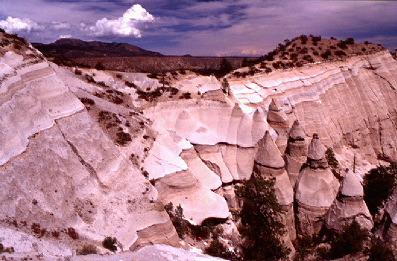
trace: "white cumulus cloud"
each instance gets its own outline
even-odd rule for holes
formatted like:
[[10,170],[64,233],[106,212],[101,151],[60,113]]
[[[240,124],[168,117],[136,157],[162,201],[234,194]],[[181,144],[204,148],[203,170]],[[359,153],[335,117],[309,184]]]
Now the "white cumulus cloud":
[[33,30],[41,30],[44,28],[33,21],[27,18],[14,18],[10,16],[6,18],[8,19],[2,20],[0,22],[0,27],[4,29],[6,31],[10,33],[15,33],[23,31],[27,32],[31,32]]
[[130,37],[134,37],[139,38],[142,36],[141,29],[144,24],[149,22],[153,22],[155,19],[150,13],[139,4],[135,4],[124,13],[123,16],[116,19],[110,20],[106,18],[101,19],[96,21],[95,25],[91,26],[81,25],[83,26],[83,30],[88,31],[92,34],[96,36],[109,36]]

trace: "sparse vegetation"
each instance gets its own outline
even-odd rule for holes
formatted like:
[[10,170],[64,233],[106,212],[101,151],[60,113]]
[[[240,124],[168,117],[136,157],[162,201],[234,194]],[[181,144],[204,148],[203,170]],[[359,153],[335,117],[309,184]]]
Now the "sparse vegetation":
[[77,255],[82,255],[97,254],[98,252],[98,250],[96,246],[91,244],[84,244],[82,248],[77,251]]

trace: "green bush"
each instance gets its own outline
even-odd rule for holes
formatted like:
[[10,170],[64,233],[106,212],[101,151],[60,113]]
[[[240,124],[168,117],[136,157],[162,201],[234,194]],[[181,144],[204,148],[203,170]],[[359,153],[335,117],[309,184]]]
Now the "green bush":
[[116,238],[117,237],[107,237],[103,240],[102,245],[103,247],[113,252],[116,252],[117,250],[117,242],[118,242]]
[[397,171],[397,165],[393,163],[390,167],[382,166],[372,169],[364,177],[364,199],[369,209],[370,213],[374,216],[378,212],[378,208],[389,198],[392,192],[396,185]]
[[326,158],[329,166],[334,175],[339,179],[341,178],[340,175],[340,165],[338,161],[335,156],[335,154],[332,148],[327,148],[326,153]]
[[102,62],[97,62],[94,68],[98,70],[105,70],[106,69]]
[[222,77],[229,73],[233,70],[233,67],[231,63],[225,58],[223,58],[220,64],[220,67],[218,72],[217,75],[218,78]]
[[334,234],[331,243],[331,256],[333,259],[340,258],[346,255],[351,254],[356,254],[362,251],[364,246],[364,242],[369,236],[368,231],[361,228],[359,224],[355,220],[349,225],[345,226],[342,232]]
[[182,239],[184,238],[186,234],[189,230],[189,222],[184,219],[183,210],[181,206],[179,205],[174,209],[172,202],[171,202],[167,204],[164,208],[170,217],[171,220],[174,226],[179,237]]
[[242,252],[244,259],[251,260],[276,260],[286,258],[291,250],[282,244],[281,237],[286,231],[281,219],[281,215],[284,211],[277,200],[274,187],[275,179],[267,179],[254,172],[250,180],[243,181],[243,184],[236,189],[236,193],[243,201],[243,206],[240,214],[242,226],[239,230],[243,238]]

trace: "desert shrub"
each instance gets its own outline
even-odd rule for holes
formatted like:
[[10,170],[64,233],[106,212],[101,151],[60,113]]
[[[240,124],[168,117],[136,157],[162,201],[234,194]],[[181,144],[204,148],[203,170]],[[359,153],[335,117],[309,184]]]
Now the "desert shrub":
[[180,68],[179,71],[179,73],[183,75],[186,74],[186,70],[184,68]]
[[313,57],[312,59],[311,55],[304,55],[303,58],[303,60],[309,61],[309,62],[313,61]]
[[191,225],[190,228],[190,233],[196,240],[200,240],[207,239],[211,236],[211,228],[208,226],[197,226]]
[[372,240],[371,246],[369,250],[368,257],[369,255],[368,261],[396,261],[396,259],[394,256],[393,252],[389,246],[384,242],[379,239],[376,238]]
[[325,59],[329,59],[327,58],[331,55],[331,51],[329,50],[328,50],[327,51],[321,54],[321,57]]
[[307,54],[308,52],[308,48],[305,47],[303,48],[298,52],[301,54]]
[[236,258],[233,253],[228,250],[219,240],[220,239],[215,239],[211,241],[210,245],[206,248],[204,249],[204,253],[209,255],[218,257],[226,259],[232,260]]
[[313,51],[313,55],[318,56],[319,56],[319,52],[317,51]]
[[219,68],[219,72],[217,73],[217,77],[219,78],[224,76],[229,73],[233,70],[233,67],[229,60],[228,60],[225,58],[224,57],[221,61]]
[[90,83],[96,83],[96,82],[93,76],[86,74],[85,75],[86,80]]
[[298,53],[291,53],[290,57],[292,58],[290,59],[294,59],[298,57]]
[[164,206],[164,208],[170,217],[171,220],[177,232],[178,236],[182,239],[186,236],[185,235],[189,230],[189,222],[184,219],[183,210],[181,206],[179,205],[174,209],[172,202],[171,202]]
[[222,82],[222,90],[224,93],[228,93],[230,89],[230,86],[228,81],[227,78],[224,78]]
[[302,35],[300,36],[301,42],[303,45],[307,44],[308,38],[306,35]]
[[236,188],[236,194],[243,202],[243,206],[240,213],[241,221],[240,233],[243,237],[242,252],[244,259],[251,260],[275,260],[285,258],[290,253],[290,249],[284,246],[280,238],[285,232],[285,228],[281,220],[281,215],[284,211],[277,200],[274,187],[275,179],[266,179],[259,174],[254,172],[250,180],[246,180],[242,184]]
[[113,95],[109,97],[110,102],[114,103],[115,104],[122,104],[124,102],[122,98],[121,98],[117,96]]
[[122,131],[121,132],[117,132],[116,136],[117,138],[116,137],[116,142],[120,145],[125,145],[132,140],[131,135],[128,133],[126,133]]
[[298,237],[295,246],[297,252],[296,259],[298,261],[303,261],[307,259],[307,255],[314,253],[316,247],[321,241],[319,237],[317,236],[313,236],[305,235],[307,236]]
[[95,69],[100,70],[105,70],[106,69],[102,62],[97,62],[95,66],[94,67]]
[[136,84],[133,83],[128,81],[125,81],[125,85],[128,87],[133,88],[137,88]]
[[326,151],[326,158],[329,166],[333,174],[339,179],[341,178],[340,175],[340,165],[338,161],[335,156],[335,154],[332,148],[330,146]]
[[118,73],[116,74],[116,78],[121,79],[123,78],[123,75]]
[[341,40],[338,44],[337,42],[337,46],[340,48],[346,50],[344,49],[348,49],[346,42],[342,41]]
[[364,199],[367,205],[370,212],[373,216],[378,212],[378,208],[389,198],[392,192],[396,185],[397,171],[397,165],[393,163],[390,167],[382,166],[372,169],[364,176]]
[[108,237],[110,236],[106,237],[105,238],[102,243],[102,246],[107,249],[113,252],[116,252],[117,250],[117,242],[118,242],[116,238],[117,237]]
[[361,228],[358,222],[354,221],[349,225],[345,226],[341,233],[335,233],[331,241],[331,246],[330,253],[332,259],[340,258],[348,254],[356,254],[362,251],[364,246],[364,241],[368,238],[369,234],[367,230]]
[[84,98],[80,98],[80,100],[83,104],[88,105],[94,105],[95,103],[95,101],[89,98],[83,97]]
[[346,56],[346,53],[345,52],[341,50],[337,50],[336,52],[335,50],[335,55],[340,56]]
[[78,69],[75,69],[74,72],[76,75],[82,75],[82,71]]
[[14,43],[13,46],[16,50],[18,50],[22,49],[22,46],[18,43]]
[[77,232],[74,228],[70,227],[67,229],[67,235],[71,238],[75,240],[79,238],[79,236]]
[[344,42],[347,44],[353,45],[355,42],[354,38],[347,38]]
[[155,79],[157,79],[159,75],[157,74],[159,73],[151,73],[147,75],[147,77]]
[[14,248],[12,247],[4,247],[4,246],[1,242],[0,245],[0,254],[3,253],[14,253]]
[[60,234],[60,232],[55,230],[53,231],[51,231],[51,235],[55,238],[59,238]]
[[98,252],[98,250],[96,246],[91,244],[84,244],[82,248],[77,251],[77,255],[82,255],[97,254]]
[[184,93],[178,98],[183,99],[191,99],[191,93],[187,92]]

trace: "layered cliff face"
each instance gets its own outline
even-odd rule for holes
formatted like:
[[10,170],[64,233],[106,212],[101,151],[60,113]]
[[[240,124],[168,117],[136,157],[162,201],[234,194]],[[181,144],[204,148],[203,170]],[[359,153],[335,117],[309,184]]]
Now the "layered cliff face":
[[[32,52],[29,46],[23,46],[19,54],[11,49],[1,56],[0,118],[1,130],[0,134],[1,192],[1,231],[4,236],[2,243],[6,246],[13,246],[16,252],[37,252],[54,256],[71,254],[81,242],[101,241],[107,236],[115,236],[123,248],[155,242],[179,245],[178,238],[167,214],[158,200],[156,191],[118,146],[107,136],[96,121],[88,113],[84,106],[65,84],[48,62]],[[31,52],[30,56],[22,52]]]
[[[276,177],[276,196],[286,212],[282,219],[289,232],[285,241],[290,243],[297,235],[294,225],[296,220],[298,234],[315,234],[325,225],[337,229],[354,219],[362,219],[363,225],[372,226],[361,195],[350,195],[352,183],[357,188],[357,179],[347,174],[339,191],[340,184],[328,167],[325,157],[325,147],[334,147],[343,167],[351,167],[353,156],[358,160],[356,170],[361,176],[379,159],[396,160],[397,62],[385,51],[325,63],[309,64],[303,67],[258,74],[244,78],[227,77],[231,88],[225,89],[216,78],[201,76],[192,73],[166,76],[170,86],[162,86],[161,79],[150,79],[144,74],[63,68],[49,63],[29,46],[17,51],[11,47],[2,53],[1,61],[0,112],[0,170],[2,189],[0,220],[4,246],[13,245],[16,251],[44,253],[51,256],[71,255],[84,241],[99,245],[106,236],[116,237],[123,249],[135,250],[149,244],[167,244],[180,247],[180,240],[163,206],[170,202],[183,209],[184,218],[194,225],[200,225],[209,219],[223,223],[225,234],[222,239],[228,243],[237,234],[231,211],[238,211],[241,205],[234,192],[234,186],[249,178],[254,170],[266,177]],[[352,215],[349,208],[352,204],[356,211]]]
[[300,68],[277,71],[269,74],[264,73],[242,79],[241,78],[229,79],[230,87],[235,97],[243,104],[253,108],[267,108],[273,98],[277,98],[290,119],[298,119],[305,133],[310,136],[314,133],[318,133],[327,146],[336,147],[349,146],[366,156],[367,160],[375,162],[378,157],[389,159],[395,161],[397,157],[396,150],[396,115],[395,110],[397,101],[395,97],[397,84],[396,75],[397,65],[387,50],[372,54],[350,57],[344,60],[313,64]]

